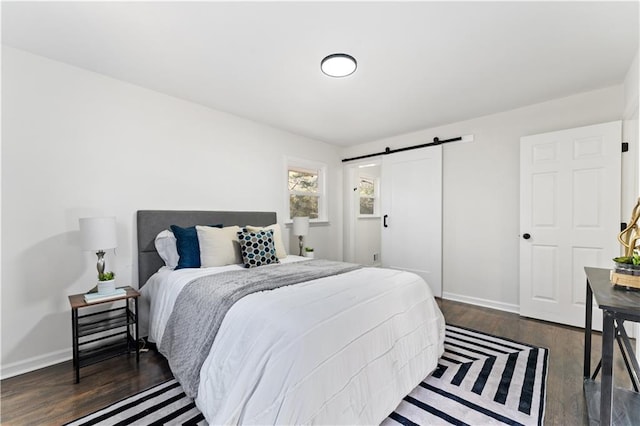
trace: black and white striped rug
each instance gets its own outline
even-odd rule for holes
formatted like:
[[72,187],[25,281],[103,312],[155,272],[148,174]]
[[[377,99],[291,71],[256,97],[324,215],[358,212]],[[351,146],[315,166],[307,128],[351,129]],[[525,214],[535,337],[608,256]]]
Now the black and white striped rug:
[[[441,424],[472,425],[506,424],[511,425],[539,425],[543,423],[548,353],[547,349],[532,346],[467,329],[448,325],[446,329],[445,352],[439,361],[437,369],[409,394],[382,424],[386,426],[401,424],[406,425],[437,425]],[[86,425],[208,425],[191,399],[187,398],[178,383],[173,379],[68,424],[73,426]]]

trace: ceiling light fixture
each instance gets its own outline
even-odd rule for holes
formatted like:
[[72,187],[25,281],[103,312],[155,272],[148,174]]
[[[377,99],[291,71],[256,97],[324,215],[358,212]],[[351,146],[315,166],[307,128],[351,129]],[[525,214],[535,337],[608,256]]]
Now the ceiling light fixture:
[[345,77],[355,72],[357,65],[356,59],[346,53],[337,53],[329,55],[322,60],[321,67],[322,72],[328,76],[333,77]]

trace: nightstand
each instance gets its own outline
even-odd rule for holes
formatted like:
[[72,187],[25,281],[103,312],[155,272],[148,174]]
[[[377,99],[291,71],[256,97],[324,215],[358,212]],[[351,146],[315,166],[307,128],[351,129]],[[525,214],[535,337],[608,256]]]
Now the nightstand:
[[[134,350],[136,354],[136,362],[139,363],[138,332],[138,298],[141,294],[131,287],[122,287],[127,291],[124,296],[98,302],[88,303],[84,300],[84,294],[69,295],[69,300],[72,310],[72,326],[73,364],[75,371],[75,383],[79,383],[80,377],[80,368],[120,355],[129,353]],[[94,312],[83,315],[79,315],[78,311],[84,308],[100,306],[109,303],[120,303],[124,301],[124,306]]]

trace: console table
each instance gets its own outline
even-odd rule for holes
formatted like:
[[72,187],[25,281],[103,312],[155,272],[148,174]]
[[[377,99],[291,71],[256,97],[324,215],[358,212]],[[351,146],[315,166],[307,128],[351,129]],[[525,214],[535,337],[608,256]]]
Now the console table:
[[[584,358],[584,388],[590,423],[605,426],[613,424],[626,425],[640,425],[640,395],[638,391],[640,384],[640,368],[624,327],[624,321],[640,322],[640,292],[617,288],[610,283],[610,269],[585,267],[587,280],[586,291],[585,337]],[[591,346],[593,298],[603,312],[602,359],[591,376]],[[613,360],[614,340],[617,341],[633,386],[635,391],[613,388]],[[601,368],[601,384],[594,381]]]

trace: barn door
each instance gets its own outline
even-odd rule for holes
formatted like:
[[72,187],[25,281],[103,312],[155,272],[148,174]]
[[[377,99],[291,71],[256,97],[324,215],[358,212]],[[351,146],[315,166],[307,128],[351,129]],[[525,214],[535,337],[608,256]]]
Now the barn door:
[[442,145],[383,156],[381,184],[382,243],[381,248],[383,266],[413,272],[423,277],[430,286],[435,297],[441,297],[442,293]]

